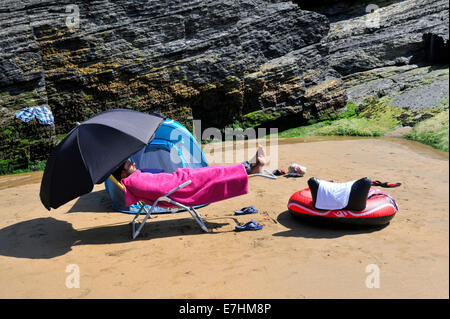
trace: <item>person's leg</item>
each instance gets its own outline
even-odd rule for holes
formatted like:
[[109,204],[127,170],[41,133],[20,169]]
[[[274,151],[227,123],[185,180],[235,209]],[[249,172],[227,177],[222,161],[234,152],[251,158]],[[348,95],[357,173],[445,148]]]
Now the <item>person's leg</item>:
[[251,163],[248,161],[244,162],[242,164],[244,167],[246,171],[247,175],[250,175],[253,169]]
[[244,166],[248,175],[253,174],[261,173],[263,172],[263,168],[267,162],[264,148],[260,145],[259,145],[256,153],[254,157],[248,161],[242,163]]

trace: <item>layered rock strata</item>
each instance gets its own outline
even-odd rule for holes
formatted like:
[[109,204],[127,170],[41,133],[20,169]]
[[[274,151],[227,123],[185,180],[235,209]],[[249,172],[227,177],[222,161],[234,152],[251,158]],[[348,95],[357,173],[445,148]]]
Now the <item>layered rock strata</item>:
[[[424,63],[448,63],[448,2],[440,0],[397,1],[383,0],[360,1],[346,0],[301,1],[299,6],[290,1],[274,0],[114,0],[21,0],[3,0],[0,7],[0,170],[26,166],[47,157],[50,149],[78,123],[106,109],[129,108],[146,112],[158,112],[181,122],[190,128],[193,119],[201,119],[203,127],[223,128],[229,125],[278,127],[299,126],[326,113],[345,110],[348,95],[353,99],[351,88],[363,83],[354,82],[367,76],[362,73],[380,68],[409,66]],[[55,126],[40,126],[36,123],[24,124],[14,120],[14,114],[23,107],[48,104],[55,117]],[[440,86],[433,89],[446,91]]]
[[422,63],[432,64],[441,63],[448,63],[449,43],[449,2],[444,0],[408,0],[404,1],[384,0],[371,0],[355,1],[351,0],[335,1],[298,1],[300,7],[325,14],[330,20],[330,31],[327,37],[323,40],[330,47],[329,58],[330,66],[343,75],[389,66]]
[[322,40],[329,48],[328,62],[330,67],[342,76],[348,102],[362,108],[375,104],[385,108],[396,107],[402,109],[395,111],[403,125],[410,126],[429,117],[434,113],[449,107],[448,61],[449,57],[449,2],[440,0],[399,1],[391,0],[365,0],[361,1],[349,0],[319,0],[317,1],[297,1],[303,9],[310,10],[326,15],[330,21],[330,33]]
[[[180,121],[189,127],[192,119],[202,119],[204,127],[212,126],[220,128],[237,123],[255,125],[255,118],[264,118],[260,125],[290,117],[291,125],[300,124],[303,120],[312,118],[326,108],[339,108],[345,106],[345,96],[339,78],[335,78],[327,65],[328,48],[321,41],[329,32],[328,18],[320,14],[301,10],[290,1],[236,0],[178,1],[100,0],[96,1],[8,0],[0,3],[0,106],[4,115],[0,132],[3,136],[13,130],[19,138],[29,139],[11,119],[13,113],[22,107],[48,103],[55,117],[56,135],[64,135],[76,124],[106,109],[122,107],[147,112],[158,112]],[[0,144],[3,160],[8,152],[6,144]]]

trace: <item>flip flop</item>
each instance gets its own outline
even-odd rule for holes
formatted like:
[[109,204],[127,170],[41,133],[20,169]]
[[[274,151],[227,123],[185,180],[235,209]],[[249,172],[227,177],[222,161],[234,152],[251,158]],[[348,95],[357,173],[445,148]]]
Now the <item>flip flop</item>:
[[253,220],[249,222],[241,226],[242,225],[235,226],[235,230],[238,231],[255,230],[259,230],[263,228],[264,227],[254,220]]
[[304,173],[299,174],[295,173],[287,173],[287,174],[283,176],[286,178],[294,178],[303,177],[304,175]]
[[250,207],[245,207],[240,210],[235,211],[235,215],[242,215],[258,213],[258,210],[253,206],[248,206]]
[[398,187],[402,185],[401,183],[395,183],[381,182],[377,180],[372,182],[372,186],[380,186],[386,188],[391,188]]
[[281,176],[286,174],[287,173],[283,170],[281,169],[277,169],[273,171],[272,174],[276,176]]

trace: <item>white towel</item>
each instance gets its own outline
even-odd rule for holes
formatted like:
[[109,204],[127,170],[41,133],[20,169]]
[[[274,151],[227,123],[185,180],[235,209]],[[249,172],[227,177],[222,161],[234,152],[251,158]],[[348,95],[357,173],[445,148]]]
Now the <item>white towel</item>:
[[356,181],[349,182],[345,183],[335,183],[324,181],[320,181],[315,206],[317,209],[328,210],[337,210],[345,208],[348,204],[349,199],[352,186]]

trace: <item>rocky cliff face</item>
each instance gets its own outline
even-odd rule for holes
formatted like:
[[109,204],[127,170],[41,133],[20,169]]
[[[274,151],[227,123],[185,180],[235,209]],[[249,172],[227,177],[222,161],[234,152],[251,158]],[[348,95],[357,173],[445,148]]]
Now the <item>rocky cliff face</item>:
[[[410,1],[358,1],[357,5],[353,4],[347,12],[338,10],[333,13],[330,7],[324,11],[332,17],[330,32],[324,40],[330,47],[329,58],[331,67],[343,75],[389,66],[422,63],[448,63],[449,17],[449,6],[448,1],[432,1],[428,0]],[[355,12],[350,16],[348,11]]]
[[[220,128],[235,124],[250,126],[298,126],[327,112],[344,109],[347,99],[345,77],[354,73],[376,68],[436,59],[443,60],[441,52],[448,51],[448,2],[427,0],[413,1],[369,1],[380,6],[378,25],[368,24],[365,1],[302,1],[299,6],[290,1],[272,0],[151,0],[61,0],[5,0],[0,4],[0,170],[12,165],[25,166],[39,159],[45,159],[56,141],[55,137],[67,133],[74,125],[104,110],[114,108],[130,108],[146,112],[160,112],[189,126],[193,118],[202,120],[202,127],[214,126]],[[55,116],[55,127],[44,127],[34,123],[25,125],[14,120],[15,112],[24,107],[47,103]]]
[[[329,47],[328,61],[330,67],[342,76],[348,101],[358,105],[364,104],[366,100],[380,100],[384,106],[390,105],[414,111],[437,108],[448,108],[448,96],[449,92],[448,79],[449,45],[449,1],[433,0],[401,1],[386,0],[340,1],[325,0],[323,1],[302,1],[304,8],[326,15],[330,22],[330,32],[323,40]],[[404,124],[414,124],[415,120],[408,119]],[[418,120],[426,118],[418,113]]]
[[[12,119],[15,112],[22,107],[47,103],[54,114],[57,134],[67,133],[76,123],[107,109],[122,107],[148,112],[160,112],[189,126],[191,118],[202,119],[204,126],[222,127],[235,123],[254,125],[294,116],[296,121],[316,116],[318,110],[334,107],[339,108],[345,104],[345,96],[338,80],[330,76],[326,61],[327,49],[320,42],[329,32],[328,18],[320,14],[301,10],[290,1],[237,0],[179,1],[132,1],[128,0],[70,1],[28,0],[19,2],[8,0],[0,3],[0,101],[3,138],[10,141],[20,139],[20,129]],[[1,144],[3,158],[8,152],[8,145]]]

